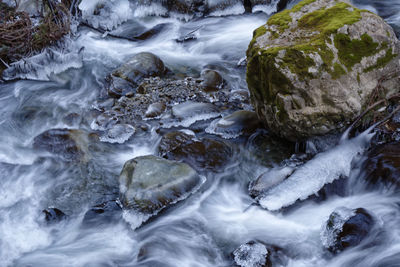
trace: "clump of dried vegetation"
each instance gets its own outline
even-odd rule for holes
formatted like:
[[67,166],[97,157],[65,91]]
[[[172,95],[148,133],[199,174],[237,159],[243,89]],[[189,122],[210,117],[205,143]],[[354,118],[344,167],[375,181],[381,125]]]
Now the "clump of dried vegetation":
[[31,17],[28,13],[24,12],[18,11],[18,7],[19,1],[15,1],[15,7],[11,7],[0,0],[0,77],[2,71],[12,62],[39,52],[44,48],[58,41],[65,35],[70,32],[70,23],[71,15],[68,7],[70,1],[63,1],[60,3],[54,0],[37,0],[40,9],[38,17]]

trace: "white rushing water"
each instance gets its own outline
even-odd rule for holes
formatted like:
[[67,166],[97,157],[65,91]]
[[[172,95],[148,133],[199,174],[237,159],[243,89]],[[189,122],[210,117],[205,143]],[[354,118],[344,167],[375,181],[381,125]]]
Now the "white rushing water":
[[[44,53],[27,61],[25,66],[16,64],[7,74],[10,79],[25,78],[0,84],[0,266],[158,266],[185,267],[234,266],[232,253],[241,245],[253,241],[280,248],[283,259],[275,262],[275,266],[306,267],[379,267],[400,266],[400,196],[392,192],[367,189],[362,182],[364,173],[359,167],[364,158],[360,155],[368,146],[370,136],[367,132],[346,140],[302,164],[286,165],[272,157],[260,159],[249,145],[251,138],[228,136],[236,139],[224,139],[233,149],[232,158],[227,165],[215,172],[200,170],[207,180],[197,192],[142,224],[127,213],[116,219],[108,219],[100,215],[88,223],[85,214],[91,207],[119,197],[118,176],[125,161],[139,156],[156,154],[162,133],[153,128],[150,121],[148,132],[129,126],[117,126],[99,134],[97,142],[92,142],[87,133],[100,131],[95,121],[99,113],[91,107],[104,93],[104,77],[134,54],[145,51],[156,53],[171,70],[196,76],[206,67],[213,66],[219,70],[232,91],[247,90],[244,68],[236,65],[243,58],[254,29],[263,24],[276,7],[277,2],[253,7],[253,13],[245,13],[240,1],[232,1],[230,8],[222,9],[217,5],[228,1],[206,1],[209,7],[218,7],[204,17],[196,17],[170,10],[164,4],[168,1],[94,1],[84,0],[79,5],[86,23],[107,31],[133,29],[147,30],[161,24],[166,24],[162,31],[149,39],[138,42],[114,38],[86,27],[80,27],[64,45]],[[376,219],[376,224],[366,240],[358,246],[334,255],[324,249],[320,234],[330,214],[339,207],[367,209]],[[62,162],[54,155],[33,149],[34,138],[45,131],[56,128],[78,129],[85,138],[79,140],[87,153],[81,162]],[[216,134],[204,133],[214,118],[228,114],[199,112],[186,118],[178,113],[172,120],[166,120],[165,130],[178,129],[193,136],[220,138]],[[257,206],[248,193],[248,183],[267,171],[271,175],[281,175],[273,181],[284,181],[263,194]],[[314,194],[341,176],[346,176],[342,195],[328,194],[324,200],[313,200]],[[52,224],[46,223],[42,209],[58,208],[68,216],[65,220]],[[398,24],[398,3],[394,1],[389,5],[394,11],[386,17],[391,23]],[[355,1],[379,13],[380,4],[376,1]],[[189,42],[179,43],[175,40],[193,31],[197,39]],[[277,149],[272,141],[261,149],[267,155]],[[262,246],[258,246],[258,257],[265,252]],[[242,264],[250,264],[254,258]]]

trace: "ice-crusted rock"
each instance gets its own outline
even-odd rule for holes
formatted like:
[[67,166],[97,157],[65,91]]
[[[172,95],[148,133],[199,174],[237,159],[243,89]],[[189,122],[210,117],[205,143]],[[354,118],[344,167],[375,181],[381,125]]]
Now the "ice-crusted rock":
[[234,138],[238,137],[242,135],[249,135],[253,133],[258,128],[262,126],[260,121],[254,111],[238,110],[229,115],[217,120],[213,121],[210,125],[206,130],[209,133],[216,134],[228,139],[230,138]]
[[283,167],[275,168],[271,169],[264,173],[259,176],[256,180],[251,182],[249,186],[249,192],[250,196],[255,197],[259,196],[262,193],[267,191],[280,183],[290,175],[294,172],[294,168],[289,166],[285,166]]
[[172,115],[181,121],[181,125],[187,127],[199,120],[204,120],[214,118],[220,116],[220,112],[216,106],[210,103],[206,103],[188,101],[179,104],[172,107]]
[[119,143],[121,144],[127,141],[135,132],[136,131],[134,127],[128,124],[116,124],[109,129],[101,136],[100,137],[100,141],[104,142],[113,143]]
[[82,14],[82,19],[95,28],[99,28],[105,30],[111,30],[129,19],[133,12],[130,6],[129,0],[82,0],[79,5],[79,9],[81,10]]
[[342,207],[335,210],[330,216],[327,222],[323,225],[321,233],[321,240],[324,247],[334,252],[338,252],[343,250],[346,248],[358,245],[368,234],[374,225],[374,219],[364,208],[350,209]]
[[355,156],[364,151],[372,136],[368,130],[355,138],[348,140],[343,140],[340,144],[329,150],[319,154],[297,169],[287,179],[263,193],[258,197],[258,201],[263,208],[274,211],[291,205],[300,200],[304,200],[316,193],[326,185],[341,177],[348,177],[351,171],[352,161]]
[[252,40],[247,51],[247,80],[253,103],[258,114],[275,134],[293,141],[305,139],[311,136],[322,135],[342,128],[357,117],[365,106],[377,85],[378,81],[382,82],[383,90],[387,95],[397,92],[400,87],[397,81],[398,76],[400,44],[392,28],[378,16],[368,11],[357,9],[344,0],[304,0],[292,8],[271,16],[266,24],[255,30]]
[[166,0],[140,0],[136,2],[135,16],[160,15],[174,15],[186,19],[190,19],[194,17],[200,17],[209,15],[214,16],[235,15],[244,13],[246,11],[263,11],[269,14],[276,11],[276,6],[279,0],[249,0],[251,1],[243,0]]
[[242,245],[233,252],[235,262],[238,266],[245,267],[270,267],[271,263],[268,257],[269,255],[268,249],[265,245],[258,242],[249,242]]
[[65,42],[58,47],[55,46],[46,48],[41,52],[31,57],[25,58],[16,62],[13,62],[3,73],[3,79],[6,80],[22,79],[41,80],[50,80],[51,76],[62,72],[72,68],[81,68],[83,64],[83,49],[71,49],[67,46],[74,46],[66,39]]
[[119,178],[120,188],[120,198],[123,206],[129,209],[133,209],[143,214],[151,215],[156,213],[170,205],[186,198],[201,186],[205,179],[198,175],[196,171],[186,164],[161,158],[154,156],[141,156],[128,161],[125,164]]

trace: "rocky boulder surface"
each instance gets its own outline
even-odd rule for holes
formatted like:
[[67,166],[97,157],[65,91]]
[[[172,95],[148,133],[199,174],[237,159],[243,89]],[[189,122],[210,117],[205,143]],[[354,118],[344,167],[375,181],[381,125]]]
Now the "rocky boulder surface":
[[167,70],[162,60],[157,56],[151,53],[147,52],[142,52],[133,56],[129,61],[113,71],[107,79],[109,84],[108,90],[108,94],[113,97],[120,97],[130,93],[130,94],[134,94],[138,86],[143,80],[145,78],[151,77],[162,76],[166,73]]
[[333,252],[337,252],[342,251],[347,248],[356,246],[364,240],[370,232],[375,224],[375,221],[371,214],[366,210],[362,208],[354,209],[354,210],[342,207],[335,210],[330,216],[328,220],[322,229],[321,238],[324,247]]
[[304,0],[292,8],[271,16],[267,23],[256,30],[247,52],[248,63],[247,68],[247,80],[254,106],[259,116],[274,133],[291,141],[304,140],[311,136],[320,135],[344,128],[346,124],[355,119],[368,104],[369,100],[379,84],[387,96],[399,90],[398,80],[400,63],[400,45],[392,28],[378,16],[368,11],[355,8],[347,1],[333,0]]
[[184,199],[191,193],[195,191],[205,181],[202,177],[198,175],[196,171],[186,164],[153,156],[141,156],[128,161],[125,164],[119,178],[121,201],[124,207],[137,210],[142,213],[149,214],[153,214],[170,205]]

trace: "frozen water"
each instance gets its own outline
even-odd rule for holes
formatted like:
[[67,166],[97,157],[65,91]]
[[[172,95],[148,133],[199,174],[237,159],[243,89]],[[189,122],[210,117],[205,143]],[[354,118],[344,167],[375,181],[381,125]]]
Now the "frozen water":
[[244,267],[261,267],[265,266],[267,257],[268,255],[268,251],[266,247],[262,244],[260,243],[249,243],[241,245],[238,249],[237,249],[233,252],[235,261],[239,266]]
[[351,162],[356,155],[364,151],[371,137],[368,130],[356,138],[349,140],[344,140],[337,146],[325,152],[319,154],[311,160],[297,169],[290,177],[275,187],[269,190],[259,198],[259,202],[262,207],[267,209],[273,211],[292,205],[298,200],[303,200],[316,193],[326,184],[330,183],[342,176],[349,176],[351,168]]
[[100,28],[106,30],[111,30],[127,20],[133,15],[133,11],[131,10],[129,0],[84,0],[79,4],[79,8],[82,12],[82,19],[86,20],[88,24],[96,28]]
[[[329,248],[334,246],[338,235],[341,231],[343,228],[343,226],[347,220],[351,217],[355,215],[355,214],[354,210],[343,207],[340,207],[335,210],[325,224],[323,225],[321,233],[321,240],[324,247]],[[327,224],[329,224],[329,228],[328,226]]]

